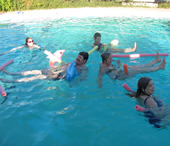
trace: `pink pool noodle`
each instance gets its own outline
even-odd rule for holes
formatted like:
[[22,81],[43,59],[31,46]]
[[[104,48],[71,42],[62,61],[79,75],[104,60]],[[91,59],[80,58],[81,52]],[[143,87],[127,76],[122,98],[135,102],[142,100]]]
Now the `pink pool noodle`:
[[128,91],[131,92],[135,92],[133,91],[132,90],[125,82],[122,86]]
[[0,85],[0,93],[2,96],[6,96],[6,93],[2,87]]
[[[141,106],[137,105],[135,106],[135,110],[142,112],[148,111],[149,110]],[[135,91],[131,91],[133,90],[125,83],[122,85],[127,91],[135,93],[133,92]]]
[[0,72],[2,70],[7,66],[12,63],[13,63],[13,60],[11,60],[1,66],[0,68]]
[[143,107],[139,105],[136,105],[135,108],[136,111],[145,112],[150,111],[148,109]]
[[[142,57],[153,56],[157,56],[157,54],[112,54],[112,57],[128,57],[135,58]],[[160,56],[168,56],[168,53],[161,53]]]

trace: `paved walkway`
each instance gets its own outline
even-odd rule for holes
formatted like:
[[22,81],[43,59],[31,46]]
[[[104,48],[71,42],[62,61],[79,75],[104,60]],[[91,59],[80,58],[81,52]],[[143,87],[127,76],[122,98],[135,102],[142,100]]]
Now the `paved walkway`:
[[4,13],[0,15],[0,21],[8,21],[13,22],[34,20],[51,19],[55,19],[67,17],[142,17],[161,18],[165,18],[170,19],[170,9],[150,8],[130,8],[120,7],[100,8],[91,8],[85,7],[87,8],[70,8],[58,9],[40,10],[24,11],[20,11]]

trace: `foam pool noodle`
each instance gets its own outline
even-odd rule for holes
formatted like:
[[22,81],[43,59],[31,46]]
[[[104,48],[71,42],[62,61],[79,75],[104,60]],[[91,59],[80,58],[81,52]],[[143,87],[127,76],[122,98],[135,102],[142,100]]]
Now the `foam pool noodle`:
[[89,55],[94,52],[94,51],[98,49],[98,46],[96,46],[88,52]]
[[105,52],[107,49],[107,45],[104,45],[104,48],[103,48]]
[[135,92],[133,91],[132,90],[125,82],[122,86],[128,91],[131,92]]
[[4,97],[7,95],[5,91],[4,90],[0,84],[0,94]]
[[143,107],[139,105],[136,105],[135,108],[136,111],[144,112],[148,111],[148,109]]
[[[157,56],[157,54],[112,54],[112,57],[126,57],[135,58],[144,57],[153,56]],[[169,56],[169,54],[167,53],[160,53],[160,56]]]
[[124,69],[124,71],[127,75],[128,73],[128,68],[127,64],[125,64],[123,65]]
[[11,60],[4,64],[0,67],[0,72],[2,70],[7,66],[12,63],[13,63],[13,59],[11,59]]

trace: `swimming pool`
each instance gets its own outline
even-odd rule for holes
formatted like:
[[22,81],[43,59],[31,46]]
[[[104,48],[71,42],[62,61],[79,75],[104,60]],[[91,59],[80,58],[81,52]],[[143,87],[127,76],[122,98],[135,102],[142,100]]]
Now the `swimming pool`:
[[[0,127],[1,131],[0,141],[0,145],[7,146],[15,145],[20,146],[24,145],[28,146],[32,145],[41,146],[58,146],[62,145],[87,146],[96,145],[101,146],[105,145],[109,146],[116,145],[125,146],[136,145],[140,146],[147,145],[153,145],[158,146],[160,145],[169,146],[169,140],[167,136],[169,133],[169,127],[166,129],[157,129],[148,123],[146,118],[134,110],[135,100],[130,98],[125,95],[126,91],[122,88],[122,84],[126,82],[131,88],[135,90],[137,81],[140,77],[145,76],[151,77],[154,81],[156,90],[154,95],[158,95],[165,102],[170,105],[169,93],[170,81],[170,69],[169,65],[170,61],[169,57],[166,57],[167,64],[166,69],[151,73],[137,75],[133,78],[122,81],[112,81],[106,76],[104,76],[102,89],[98,88],[96,80],[101,60],[99,53],[95,52],[91,54],[87,64],[89,71],[88,78],[71,88],[65,80],[58,81],[40,80],[36,80],[32,82],[13,84],[2,84],[5,89],[9,94],[6,102],[0,106],[0,119],[1,123]],[[69,17],[38,19],[28,19],[22,22],[19,18],[14,21],[14,19],[4,20],[0,22],[0,44],[1,48],[0,53],[7,51],[24,43],[27,36],[31,36],[38,45],[52,52],[61,49],[65,49],[66,51],[63,56],[63,61],[69,62],[75,59],[79,51],[89,51],[93,42],[93,34],[98,31],[102,34],[102,42],[107,43],[114,39],[118,39],[120,48],[132,47],[135,41],[138,44],[137,53],[154,53],[158,50],[161,53],[170,53],[169,47],[170,45],[170,19],[165,18],[137,17],[96,17],[92,16],[88,17]],[[0,63],[1,65],[11,59],[14,59],[14,63],[7,67],[7,71],[16,72],[23,70],[41,69],[49,67],[48,60],[42,50],[30,50],[25,48],[1,56]],[[141,64],[150,61],[154,57],[147,57],[134,60],[125,59],[121,58],[121,61],[130,64]],[[0,72],[1,78],[13,78],[8,76]],[[27,13],[25,12],[17,17],[25,17]]]

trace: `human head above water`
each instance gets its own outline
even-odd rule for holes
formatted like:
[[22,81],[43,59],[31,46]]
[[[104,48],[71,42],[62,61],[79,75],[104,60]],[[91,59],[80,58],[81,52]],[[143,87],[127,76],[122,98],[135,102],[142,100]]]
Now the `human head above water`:
[[25,44],[26,46],[29,41],[33,41],[34,40],[30,37],[27,37],[26,40]]
[[87,63],[88,57],[89,59],[89,54],[86,52],[80,52],[79,55],[83,56],[84,59]]
[[101,37],[101,34],[97,32],[94,34],[94,39],[98,38],[96,37]]
[[151,78],[147,77],[141,77],[138,81],[138,87],[136,97],[138,97],[142,94],[143,95],[147,95],[146,90],[147,87],[148,89],[148,85],[151,83],[152,85],[153,83],[150,82],[153,80]]
[[87,62],[89,55],[87,52],[80,52],[77,57],[75,61],[76,65],[81,66],[85,64]]
[[26,40],[25,45],[29,47],[32,47],[34,44],[34,42],[32,38],[31,37],[27,37]]
[[107,62],[107,61],[111,55],[109,52],[105,52],[101,54],[102,62],[103,63]]
[[94,38],[95,44],[99,44],[101,40],[101,34],[97,32],[94,34]]

